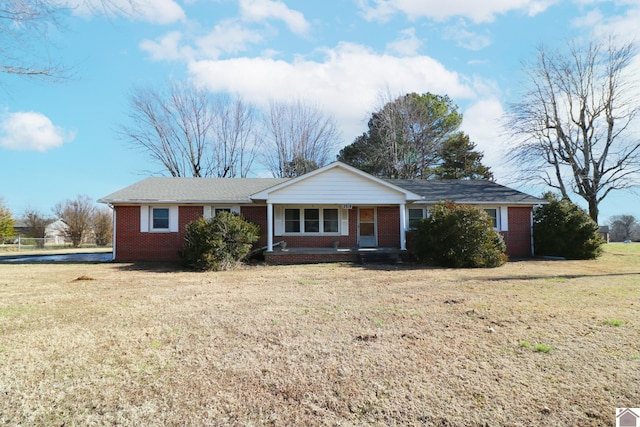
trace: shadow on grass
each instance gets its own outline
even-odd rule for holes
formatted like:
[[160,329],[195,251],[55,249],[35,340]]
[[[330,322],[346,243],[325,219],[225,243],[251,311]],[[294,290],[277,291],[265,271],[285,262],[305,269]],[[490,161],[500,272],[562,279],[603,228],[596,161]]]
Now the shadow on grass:
[[[512,275],[507,271],[490,268],[457,268],[433,266],[410,261],[395,263],[351,263],[347,262],[339,263],[350,268],[389,272],[400,271],[444,271],[448,270],[483,271],[483,276],[472,276],[458,280],[463,281],[483,280],[499,282],[504,281],[549,280],[565,280],[592,277],[606,277],[639,276],[640,272],[577,274],[521,275]],[[124,271],[143,271],[158,273],[192,272],[197,273],[215,273],[215,271],[203,271],[186,267],[179,262],[147,261],[149,262],[114,262],[113,266]],[[506,265],[518,263],[537,263],[542,261],[558,263],[572,262],[568,260],[553,260],[541,258],[511,259]],[[254,260],[243,264],[239,268],[247,269],[269,267],[277,268],[277,265],[270,265],[263,262]],[[497,271],[495,275],[489,274],[493,270]]]
[[192,270],[185,268],[177,262],[148,261],[150,262],[118,262],[114,263],[115,267],[123,271],[131,271],[161,273],[192,272],[196,270]]
[[571,274],[545,275],[538,275],[534,276],[530,275],[524,276],[509,276],[505,275],[496,277],[489,277],[485,276],[481,277],[464,279],[467,281],[473,280],[496,281],[494,282],[505,281],[513,281],[536,280],[566,280],[584,278],[605,277],[640,276],[640,271],[638,272],[596,274]]

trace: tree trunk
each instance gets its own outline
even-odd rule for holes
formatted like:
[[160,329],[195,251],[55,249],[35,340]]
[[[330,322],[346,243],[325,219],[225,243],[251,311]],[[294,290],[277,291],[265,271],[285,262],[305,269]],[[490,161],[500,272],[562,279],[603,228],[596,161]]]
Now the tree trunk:
[[598,219],[599,211],[597,199],[596,197],[591,197],[589,198],[588,199],[588,204],[589,214],[590,216],[597,225],[598,223]]

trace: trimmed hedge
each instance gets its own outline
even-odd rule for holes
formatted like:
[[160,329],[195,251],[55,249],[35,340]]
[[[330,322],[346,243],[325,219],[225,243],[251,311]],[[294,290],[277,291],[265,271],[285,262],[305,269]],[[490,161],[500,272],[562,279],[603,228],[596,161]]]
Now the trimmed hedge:
[[505,253],[506,245],[501,235],[493,229],[491,220],[486,212],[477,208],[448,202],[436,204],[429,212],[429,217],[421,221],[415,230],[412,250],[419,262],[431,265],[459,268],[496,267],[504,264],[509,259]]
[[253,244],[259,239],[260,227],[248,221],[239,215],[227,212],[218,212],[215,217],[210,219],[200,218],[189,223],[186,227],[185,240],[180,256],[186,266],[200,270],[226,270],[239,264],[249,253]]

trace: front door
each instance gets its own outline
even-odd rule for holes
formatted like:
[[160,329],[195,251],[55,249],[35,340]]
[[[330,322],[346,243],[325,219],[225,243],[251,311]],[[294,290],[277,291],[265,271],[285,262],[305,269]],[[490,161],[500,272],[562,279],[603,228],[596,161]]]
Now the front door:
[[376,213],[375,208],[359,208],[358,213],[358,242],[360,247],[377,247],[376,230]]

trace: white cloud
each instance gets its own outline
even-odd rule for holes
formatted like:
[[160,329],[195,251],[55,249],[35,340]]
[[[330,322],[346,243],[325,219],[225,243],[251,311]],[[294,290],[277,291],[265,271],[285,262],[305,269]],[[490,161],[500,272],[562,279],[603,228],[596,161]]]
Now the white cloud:
[[438,0],[360,0],[359,4],[365,19],[370,20],[387,21],[394,13],[403,13],[410,19],[428,18],[438,21],[444,21],[454,17],[460,17],[468,19],[477,23],[493,21],[497,15],[513,11],[519,11],[524,12],[531,16],[541,13],[559,0],[487,0],[483,1],[473,0],[449,0],[445,2]]
[[[257,43],[263,40],[263,36],[259,32],[251,30],[232,20],[226,20],[218,24],[207,34],[200,36],[192,36],[186,40],[183,33],[176,31],[172,31],[155,40],[143,40],[140,44],[140,49],[150,54],[150,59],[158,61],[165,60],[169,61],[178,60],[207,59],[216,59],[222,55],[241,52],[247,49],[250,43]],[[192,43],[196,47],[191,47],[188,43]]]
[[293,33],[300,35],[304,35],[308,33],[310,26],[301,12],[290,9],[282,1],[264,0],[240,0],[240,7],[242,18],[248,21],[261,21],[269,19],[275,19],[283,21]]
[[506,162],[509,146],[508,142],[501,124],[501,121],[504,114],[504,110],[499,100],[494,97],[488,97],[479,100],[468,107],[463,113],[463,119],[462,130],[470,136],[471,141],[476,142],[478,150],[484,153],[483,163],[491,168],[497,181],[505,183],[511,178],[512,174],[511,168]]
[[180,21],[186,21],[186,16],[184,10],[173,0],[69,0],[61,0],[76,14],[82,16],[91,16],[98,13],[102,13],[119,15],[157,24],[168,24]]
[[487,34],[481,34],[467,30],[467,26],[463,20],[460,20],[456,25],[445,28],[443,35],[443,39],[453,40],[457,42],[458,46],[471,50],[476,51],[480,50],[490,45],[492,41],[490,36]]
[[474,91],[457,73],[448,70],[439,62],[427,56],[403,57],[380,55],[360,45],[343,43],[333,49],[327,49],[323,52],[325,56],[322,62],[298,58],[291,62],[269,58],[239,58],[220,60],[192,61],[188,67],[195,82],[213,91],[237,93],[247,100],[264,107],[272,100],[309,99],[334,116],[342,126],[345,143],[351,143],[356,136],[366,130],[366,121],[376,105],[379,95],[383,92],[400,95],[409,92],[430,92],[448,95],[454,99],[473,99],[476,95]]
[[206,35],[197,39],[196,44],[199,50],[199,57],[204,58],[216,58],[222,53],[236,53],[241,52],[247,49],[248,44],[258,43],[263,40],[263,36],[259,32],[251,30],[232,20],[228,20],[222,22],[214,27],[212,31]]
[[177,31],[171,31],[155,41],[149,40],[143,40],[140,44],[140,49],[150,54],[150,59],[158,61],[166,60],[171,61],[171,60],[188,59],[193,57],[194,53],[192,48],[182,45],[183,35]]
[[607,16],[597,9],[588,10],[584,15],[573,20],[572,25],[578,28],[585,28],[591,30],[596,37],[607,37],[614,34],[618,40],[622,42],[637,42],[637,28],[640,21],[640,3],[637,0],[628,2],[617,2],[620,7],[626,7],[625,13]]
[[572,26],[579,28],[593,28],[599,24],[604,20],[604,16],[600,11],[596,10],[591,10],[586,14],[572,20]]
[[69,131],[54,125],[48,117],[36,112],[17,112],[5,115],[0,123],[0,146],[12,150],[38,151],[43,152],[61,146],[63,143],[72,141],[75,137],[75,132]]
[[402,56],[412,56],[417,54],[419,49],[422,45],[422,41],[416,37],[415,28],[409,28],[404,30],[400,32],[400,37],[396,40],[387,44],[387,49],[391,52],[396,53]]

